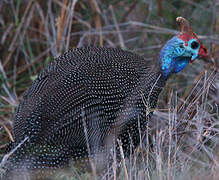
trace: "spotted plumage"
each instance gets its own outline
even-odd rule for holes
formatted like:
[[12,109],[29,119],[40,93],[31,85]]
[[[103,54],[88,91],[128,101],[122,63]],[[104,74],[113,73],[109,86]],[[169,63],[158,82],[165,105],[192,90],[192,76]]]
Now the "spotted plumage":
[[[174,44],[184,44],[181,39],[174,37],[173,40],[168,42],[161,52],[159,60],[160,63],[150,63],[140,56],[133,53],[116,48],[97,48],[91,47],[74,49],[57,58],[42,71],[29,89],[24,93],[23,98],[18,108],[14,121],[13,134],[15,141],[9,147],[9,152],[13,151],[4,166],[8,174],[25,169],[32,171],[42,169],[54,169],[66,166],[72,159],[73,161],[93,156],[99,153],[104,153],[109,151],[114,145],[118,147],[116,140],[121,139],[123,150],[127,156],[130,150],[130,146],[135,148],[139,144],[140,138],[140,133],[145,131],[148,120],[149,120],[156,105],[158,97],[166,82],[170,74],[181,71],[190,60],[194,54],[188,55],[188,51],[184,49],[187,54],[183,57],[183,51],[179,51]],[[197,50],[191,53],[200,52]],[[183,64],[182,68],[179,64]]]

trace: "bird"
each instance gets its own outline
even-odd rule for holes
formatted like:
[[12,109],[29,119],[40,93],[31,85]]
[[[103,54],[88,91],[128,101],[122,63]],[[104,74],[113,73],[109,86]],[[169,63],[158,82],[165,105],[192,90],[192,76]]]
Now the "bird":
[[70,162],[93,157],[99,153],[109,152],[114,146],[119,157],[119,141],[126,157],[130,154],[131,148],[135,149],[139,144],[140,140],[140,135],[144,132],[156,106],[159,95],[164,88],[167,81],[171,76],[181,71],[189,64],[200,58],[209,58],[207,49],[201,42],[198,37],[193,31],[188,21],[182,17],[178,17],[176,20],[180,28],[180,33],[174,36],[165,44],[161,50],[157,60],[150,63],[143,57],[131,52],[117,48],[91,47],[75,48],[54,59],[38,76],[28,90],[23,94],[23,98],[18,107],[13,123],[12,133],[14,138],[14,142],[9,143],[6,156],[2,160],[1,167],[4,171],[3,176],[6,180],[22,171],[34,172],[38,170],[53,169],[59,169],[69,164]]

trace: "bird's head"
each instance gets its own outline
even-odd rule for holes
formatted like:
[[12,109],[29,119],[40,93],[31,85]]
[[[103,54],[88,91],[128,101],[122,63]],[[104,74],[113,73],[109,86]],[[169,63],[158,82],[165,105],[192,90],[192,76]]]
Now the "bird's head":
[[179,17],[175,20],[179,23],[181,33],[175,36],[166,43],[162,49],[160,53],[160,61],[161,69],[164,74],[164,76],[168,77],[171,73],[177,73],[184,69],[188,63],[192,63],[193,62],[198,58],[208,58],[208,52],[206,48],[202,44],[195,33],[194,33],[187,20],[181,17]]

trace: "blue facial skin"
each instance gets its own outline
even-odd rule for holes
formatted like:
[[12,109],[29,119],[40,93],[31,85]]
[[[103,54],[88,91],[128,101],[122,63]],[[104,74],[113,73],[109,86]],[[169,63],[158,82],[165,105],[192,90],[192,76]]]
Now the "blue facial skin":
[[[159,57],[162,72],[166,78],[172,73],[177,73],[183,70],[190,61],[191,59],[192,61],[198,58],[199,56],[198,54],[200,46],[196,39],[192,39],[188,41],[188,45],[186,46],[184,41],[180,39],[176,36],[173,37],[173,38],[168,41],[162,49],[160,53],[160,59]],[[195,47],[194,45],[194,41],[198,43]]]

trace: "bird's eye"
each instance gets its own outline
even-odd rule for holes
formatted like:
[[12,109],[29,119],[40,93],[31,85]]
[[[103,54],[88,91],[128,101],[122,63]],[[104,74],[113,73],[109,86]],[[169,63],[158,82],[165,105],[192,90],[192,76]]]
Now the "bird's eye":
[[194,40],[191,44],[191,48],[193,49],[197,49],[199,47],[199,43],[195,41]]
[[180,48],[184,48],[183,44],[180,44],[179,48],[180,46]]

